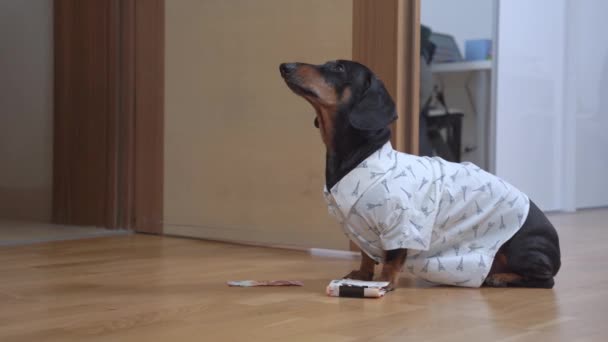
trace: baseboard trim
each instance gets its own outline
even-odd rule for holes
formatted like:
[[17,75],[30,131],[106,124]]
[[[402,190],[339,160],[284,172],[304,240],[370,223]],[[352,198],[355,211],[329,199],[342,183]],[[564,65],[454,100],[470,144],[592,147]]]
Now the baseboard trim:
[[335,258],[344,259],[356,259],[360,258],[360,253],[344,250],[327,249],[317,248],[309,248],[309,252],[312,256],[321,257]]
[[329,249],[321,248],[311,248],[286,244],[264,243],[238,240],[222,239],[212,239],[193,236],[189,236],[177,234],[164,234],[164,236],[199,240],[203,241],[223,243],[235,245],[254,247],[268,248],[290,250],[308,253],[312,256],[328,258],[347,259],[356,259],[360,258],[360,253],[346,250]]

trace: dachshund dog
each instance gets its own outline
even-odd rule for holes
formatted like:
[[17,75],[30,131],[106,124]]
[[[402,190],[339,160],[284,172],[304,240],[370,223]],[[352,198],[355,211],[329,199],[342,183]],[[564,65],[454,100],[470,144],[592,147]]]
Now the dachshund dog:
[[326,147],[325,188],[324,194],[331,214],[340,222],[345,233],[361,250],[362,258],[360,268],[349,273],[345,278],[372,281],[377,263],[384,264],[379,279],[390,282],[389,291],[397,286],[400,272],[404,267],[415,276],[436,284],[471,287],[487,286],[553,288],[555,276],[561,266],[559,240],[555,229],[540,209],[523,193],[510,184],[471,163],[451,163],[437,157],[420,157],[395,151],[390,142],[390,124],[397,119],[395,104],[381,81],[364,65],[352,61],[338,60],[319,65],[300,63],[282,63],[279,72],[289,88],[312,105],[316,113],[314,124],[320,131],[321,139]]

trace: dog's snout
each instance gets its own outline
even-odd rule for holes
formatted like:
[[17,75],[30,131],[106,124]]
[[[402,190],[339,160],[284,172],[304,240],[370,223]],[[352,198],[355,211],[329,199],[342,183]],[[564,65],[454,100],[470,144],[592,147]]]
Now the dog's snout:
[[297,64],[295,63],[282,63],[279,68],[280,70],[280,72],[283,77],[287,77],[288,76],[296,70]]

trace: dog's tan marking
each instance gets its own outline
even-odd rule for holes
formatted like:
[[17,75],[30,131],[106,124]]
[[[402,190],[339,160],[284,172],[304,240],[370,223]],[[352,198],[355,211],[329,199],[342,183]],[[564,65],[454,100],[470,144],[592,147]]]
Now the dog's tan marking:
[[323,142],[329,150],[333,149],[334,123],[335,114],[337,109],[335,106],[330,107],[322,106],[318,106],[317,111],[317,115],[319,122],[319,126]]
[[333,149],[334,126],[335,116],[339,105],[350,100],[352,92],[349,87],[345,88],[339,96],[333,86],[327,83],[316,67],[304,64],[298,66],[294,73],[297,85],[315,94],[316,96],[306,94],[302,95],[314,108],[316,113],[322,140],[329,150]]
[[338,105],[338,96],[333,86],[327,83],[324,78],[314,66],[306,65],[300,65],[295,72],[298,85],[314,93],[317,96],[302,95],[315,109],[319,125],[321,136],[324,143],[328,149],[333,149],[334,124],[334,120]]
[[496,273],[488,276],[484,282],[485,285],[495,287],[506,287],[508,284],[517,282],[522,280],[523,276],[513,273]]
[[507,258],[501,248],[495,256],[491,269],[489,273],[490,275],[496,273],[510,273],[511,271],[507,264]]
[[361,252],[362,257],[360,266],[359,270],[354,270],[344,277],[345,278],[358,280],[371,281],[373,278],[376,262],[372,259],[365,253]]
[[337,104],[337,94],[333,86],[327,83],[324,78],[314,66],[306,65],[300,65],[295,72],[296,77],[299,81],[298,83],[303,87],[311,91],[317,95],[315,101],[322,105],[335,107]]
[[398,249],[396,253],[391,260],[388,260],[384,263],[379,281],[386,281],[390,282],[389,286],[386,288],[390,291],[394,290],[397,287],[400,273],[406,258],[407,254],[407,249]]
[[340,100],[340,104],[345,103],[349,101],[352,95],[352,92],[350,87],[346,87],[343,91]]

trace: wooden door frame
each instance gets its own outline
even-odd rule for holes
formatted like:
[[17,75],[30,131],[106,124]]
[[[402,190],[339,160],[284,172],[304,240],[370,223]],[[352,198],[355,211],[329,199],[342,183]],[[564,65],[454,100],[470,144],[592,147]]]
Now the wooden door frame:
[[[420,42],[420,0],[353,0],[353,59],[370,67],[383,81],[387,89],[394,99],[399,117],[392,127],[392,142],[395,149],[412,154],[418,154],[419,142],[419,84]],[[355,251],[360,250],[354,243],[350,241],[350,250]]]
[[399,118],[393,126],[392,143],[397,150],[413,154],[418,154],[419,138],[419,94],[420,26],[420,0],[353,0],[353,59],[370,67],[383,81],[388,91],[394,97]]
[[[53,221],[60,224],[97,226],[112,229],[132,229],[139,232],[162,233],[163,224],[164,78],[164,0],[54,0],[54,69],[55,73],[54,102]],[[92,159],[97,167],[90,167]]]

